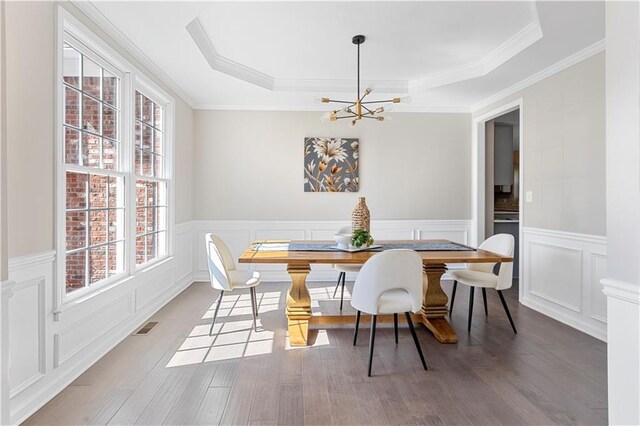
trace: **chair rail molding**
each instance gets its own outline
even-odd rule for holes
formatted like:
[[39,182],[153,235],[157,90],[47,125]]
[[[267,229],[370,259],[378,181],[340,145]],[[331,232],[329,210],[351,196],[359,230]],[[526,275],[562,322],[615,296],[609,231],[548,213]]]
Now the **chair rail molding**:
[[607,341],[607,302],[600,283],[607,271],[606,237],[527,227],[523,227],[523,249],[521,257],[522,270],[520,303],[603,341]]
[[[238,257],[254,240],[261,239],[324,240],[333,240],[334,233],[341,227],[350,225],[350,220],[340,221],[315,220],[297,221],[221,220],[197,220],[192,222],[194,263],[194,281],[205,281],[209,280],[204,241],[205,233],[212,232],[224,240],[234,257]],[[471,220],[375,220],[371,222],[372,234],[377,240],[402,239],[448,239],[465,244],[469,243]],[[257,265],[239,264],[237,268],[260,271],[263,282],[281,282],[291,280],[286,271],[286,265]],[[338,274],[328,265],[313,265],[307,281],[336,281]],[[355,274],[346,274],[349,280],[355,279]],[[451,265],[451,269],[461,268],[461,265]]]

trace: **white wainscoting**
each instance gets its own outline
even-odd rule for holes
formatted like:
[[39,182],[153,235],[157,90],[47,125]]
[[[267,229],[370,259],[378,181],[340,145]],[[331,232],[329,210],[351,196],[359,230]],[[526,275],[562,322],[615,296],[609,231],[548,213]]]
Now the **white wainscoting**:
[[9,259],[9,280],[2,288],[3,317],[2,344],[8,346],[9,422],[13,424],[21,422],[52,398],[123,339],[141,325],[150,316],[192,283],[193,259],[193,242],[190,222],[175,226],[175,255],[114,285],[97,292],[74,306],[66,308],[55,319],[53,313],[53,288],[55,252],[51,251]]
[[608,318],[608,340],[607,347],[608,379],[609,423],[615,425],[640,425],[640,407],[638,403],[640,399],[640,364],[638,360],[640,356],[640,283],[626,282],[608,278],[602,280],[610,314]]
[[[349,226],[350,222],[342,221],[237,221],[214,220],[210,221],[192,221],[194,242],[193,251],[196,255],[195,261],[194,280],[200,281],[208,280],[208,275],[204,237],[207,232],[214,232],[227,243],[235,259],[249,246],[252,241],[260,239],[332,240],[335,232],[342,226]],[[371,233],[377,240],[441,238],[467,244],[471,225],[470,220],[381,220],[371,222]],[[286,265],[238,265],[239,269],[259,270],[265,281],[288,281],[289,277],[286,272]],[[312,265],[308,280],[313,281],[333,281],[338,277],[329,265]],[[462,265],[449,265],[454,270]],[[347,280],[356,278],[348,274]]]
[[[333,221],[193,221],[176,226],[174,256],[63,311],[54,320],[52,299],[54,252],[39,253],[10,260],[9,281],[3,284],[2,293],[3,318],[2,325],[3,347],[9,341],[8,371],[10,423],[19,423],[43,405],[191,283],[208,279],[204,240],[205,232],[214,232],[226,241],[235,257],[239,256],[254,239],[331,239],[335,231],[350,222]],[[520,296],[523,304],[602,340],[606,339],[607,305],[599,281],[606,276],[606,241],[604,237],[575,234],[530,228],[524,228],[523,275]],[[414,239],[443,238],[468,244],[471,225],[470,220],[386,220],[372,222],[372,234],[378,239]],[[289,281],[284,265],[257,265],[265,281]],[[313,265],[309,280],[336,280],[336,273],[327,265]],[[237,265],[244,270],[256,265]],[[465,265],[449,265],[452,270]]]
[[521,282],[520,301],[525,305],[601,340],[606,341],[607,302],[600,281],[606,274],[607,261],[605,237],[523,227],[523,253],[521,261],[523,265],[523,276]]

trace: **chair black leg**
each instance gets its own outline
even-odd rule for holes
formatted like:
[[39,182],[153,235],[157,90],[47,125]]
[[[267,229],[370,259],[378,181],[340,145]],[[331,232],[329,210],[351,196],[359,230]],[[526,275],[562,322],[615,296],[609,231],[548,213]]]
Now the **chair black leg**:
[[394,328],[395,340],[396,346],[398,343],[398,314],[396,313],[394,313]]
[[213,330],[217,316],[221,303],[223,297],[224,291],[220,291],[213,317],[209,333],[210,337],[212,334]]
[[475,289],[472,285],[470,288],[469,304],[468,325],[468,332],[470,332],[473,312],[474,292]]
[[453,309],[455,298],[457,287],[457,280],[454,280],[454,281],[451,300],[449,312],[449,316],[451,317]]
[[415,344],[420,357],[422,363],[425,370],[428,370],[428,368],[422,352],[421,347],[412,322],[410,313],[406,312],[405,314],[406,318],[408,324]]
[[377,315],[372,315],[371,320],[370,341],[368,370],[368,374],[369,378],[371,376],[372,364],[373,353],[375,340],[376,327],[377,319]]
[[484,305],[485,315],[488,316],[487,298],[486,292],[486,288],[483,287],[482,290],[483,299]]
[[334,290],[333,297],[334,298],[336,297],[337,291],[340,285],[342,276],[344,273],[345,272],[340,272],[338,278],[337,284]]
[[257,330],[257,299],[255,291],[255,287],[251,287],[250,289],[251,301],[253,318],[253,322],[254,330],[258,331]]
[[509,310],[501,290],[497,290],[498,293],[503,306],[505,311],[507,315],[513,330],[516,335],[517,331],[513,321]]
[[361,314],[361,312],[360,311],[356,311],[356,315],[355,328],[354,333],[353,346],[356,346],[357,341],[358,331]]
[[344,294],[345,282],[346,278],[346,274],[344,271],[342,274],[341,299],[340,302],[340,311],[342,311],[343,307]]
[[254,304],[255,310],[254,308],[256,318],[259,317],[259,307],[257,299],[257,294],[256,289],[254,286],[252,289],[251,287]]

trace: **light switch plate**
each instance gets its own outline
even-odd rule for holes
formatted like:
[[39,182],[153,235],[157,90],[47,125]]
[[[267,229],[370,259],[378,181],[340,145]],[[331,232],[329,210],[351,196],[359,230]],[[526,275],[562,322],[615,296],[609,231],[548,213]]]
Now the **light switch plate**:
[[531,191],[526,191],[525,195],[525,199],[527,203],[531,203],[533,200],[533,192]]

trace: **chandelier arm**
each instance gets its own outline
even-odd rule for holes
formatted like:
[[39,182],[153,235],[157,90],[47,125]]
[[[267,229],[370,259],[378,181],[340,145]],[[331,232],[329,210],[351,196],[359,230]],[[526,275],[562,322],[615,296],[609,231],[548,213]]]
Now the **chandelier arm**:
[[362,118],[365,118],[378,120],[378,116],[368,115],[362,115]]
[[374,112],[370,110],[370,109],[363,105],[362,106],[363,108],[369,112],[367,113],[374,114]]
[[343,119],[347,119],[356,117],[355,113],[354,115],[344,116],[336,117],[336,120]]
[[329,99],[328,103],[342,103],[354,105],[356,104],[352,101],[348,101],[338,100]]
[[359,100],[362,104],[362,102],[365,98],[370,92],[368,94],[365,89],[365,93],[364,91],[362,97],[359,98]]
[[393,99],[389,99],[391,100],[378,100],[374,101],[360,102],[363,104],[367,104],[384,103],[393,103]]

